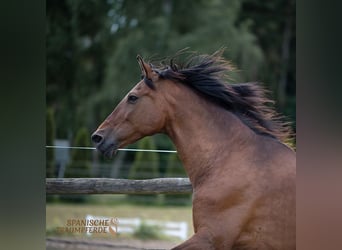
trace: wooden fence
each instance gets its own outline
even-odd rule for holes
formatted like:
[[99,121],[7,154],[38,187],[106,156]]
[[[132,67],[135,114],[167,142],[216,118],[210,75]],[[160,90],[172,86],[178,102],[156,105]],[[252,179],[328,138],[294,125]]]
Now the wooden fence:
[[162,178],[142,180],[114,179],[108,178],[46,178],[46,193],[49,194],[186,194],[192,192],[192,187],[188,178]]

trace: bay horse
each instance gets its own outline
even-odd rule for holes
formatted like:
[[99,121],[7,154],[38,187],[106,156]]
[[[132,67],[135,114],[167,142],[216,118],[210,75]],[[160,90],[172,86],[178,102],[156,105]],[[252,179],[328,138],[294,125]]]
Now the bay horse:
[[231,70],[230,63],[222,58],[222,52],[216,52],[211,55],[195,55],[187,62],[181,65],[176,65],[172,59],[168,66],[154,66],[137,57],[142,73],[142,79],[123,99],[92,135],[92,139],[97,149],[110,158],[116,150],[147,136],[157,133],[164,133],[170,137],[175,146],[193,187],[193,199],[192,203],[194,234],[190,239],[173,248],[174,250],[245,249],[255,249],[264,250],[268,249],[287,250],[295,249],[296,234],[295,203],[296,155],[294,151],[283,142],[289,135],[288,125],[280,121],[278,113],[269,105],[271,100],[266,97],[265,89],[256,83],[226,84],[227,76]]

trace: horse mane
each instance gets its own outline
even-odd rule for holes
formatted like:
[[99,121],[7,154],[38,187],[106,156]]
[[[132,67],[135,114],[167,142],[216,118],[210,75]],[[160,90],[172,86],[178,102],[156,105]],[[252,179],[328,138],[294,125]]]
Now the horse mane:
[[162,69],[152,68],[158,73],[161,78],[179,82],[187,86],[208,100],[230,111],[236,115],[249,127],[256,133],[272,137],[282,141],[287,139],[291,136],[289,123],[281,121],[282,118],[271,105],[275,102],[266,97],[267,91],[259,84],[255,82],[232,84],[227,84],[225,79],[230,77],[226,74],[231,72],[233,68],[228,61],[224,60],[222,56],[222,51],[218,51],[212,55],[202,55],[192,56],[186,63],[179,65],[175,64],[172,58],[168,65]]

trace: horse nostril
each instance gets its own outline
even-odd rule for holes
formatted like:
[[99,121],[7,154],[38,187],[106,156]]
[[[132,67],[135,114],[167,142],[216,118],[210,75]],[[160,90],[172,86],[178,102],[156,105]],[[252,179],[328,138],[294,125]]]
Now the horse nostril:
[[99,144],[103,139],[103,137],[97,134],[93,134],[91,137],[91,139],[94,143]]

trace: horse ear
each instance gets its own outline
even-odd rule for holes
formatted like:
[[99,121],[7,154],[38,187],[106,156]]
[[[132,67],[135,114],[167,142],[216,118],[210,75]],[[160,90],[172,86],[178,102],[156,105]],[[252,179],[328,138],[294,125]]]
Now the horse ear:
[[140,67],[141,69],[142,74],[147,78],[150,79],[152,79],[152,75],[153,71],[151,67],[148,63],[144,62],[144,61],[140,55],[137,55],[137,59]]

